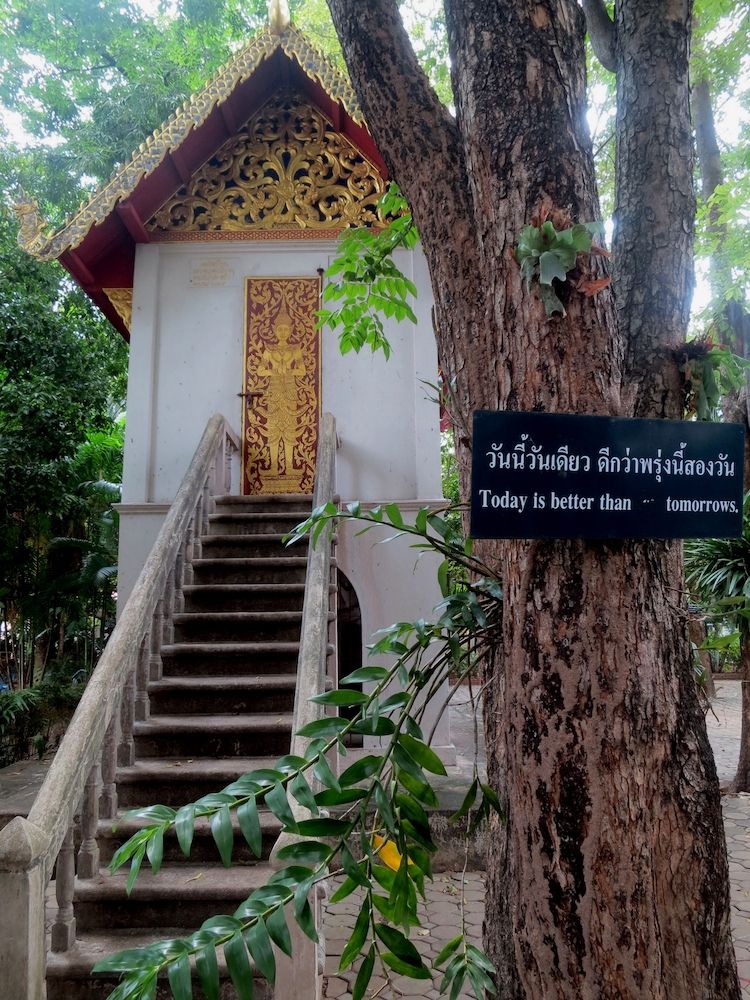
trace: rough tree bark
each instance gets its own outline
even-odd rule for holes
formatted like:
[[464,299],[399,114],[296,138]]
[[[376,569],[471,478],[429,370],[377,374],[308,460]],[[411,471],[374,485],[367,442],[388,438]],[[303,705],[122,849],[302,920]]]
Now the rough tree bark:
[[[375,140],[412,207],[431,271],[439,358],[464,424],[476,408],[673,417],[680,415],[680,377],[674,351],[684,341],[689,303],[693,206],[687,72],[690,13],[688,0],[621,0],[615,38],[620,108],[618,118],[617,302],[609,289],[591,299],[572,292],[565,317],[546,317],[542,303],[524,287],[512,251],[522,228],[545,204],[579,222],[599,217],[590,141],[585,127],[584,22],[574,0],[445,0],[456,117],[441,108],[414,58],[393,0],[328,0],[352,78]],[[485,943],[498,968],[499,996],[511,1000],[740,997],[729,926],[727,865],[716,775],[692,678],[685,615],[679,599],[680,547],[658,542],[517,541],[484,547],[484,556],[496,559],[504,587],[503,661],[488,698],[488,762],[491,778],[508,802],[508,823],[492,822]],[[465,495],[471,442],[459,442],[459,463]],[[605,265],[594,259],[589,276],[602,276]]]
[[[710,280],[713,297],[718,304],[724,300],[717,317],[720,339],[729,342],[732,350],[750,360],[750,316],[741,302],[733,299],[725,300],[725,294],[732,284],[731,264],[725,257],[726,227],[721,221],[717,207],[713,206],[709,214],[709,226],[716,241],[716,248],[710,260]],[[697,157],[701,181],[702,197],[706,203],[724,181],[720,150],[716,133],[709,83],[704,76],[693,83],[693,119],[695,127]],[[741,669],[742,677],[742,723],[738,767],[730,789],[735,792],[750,792],[750,633],[740,622]],[[724,420],[743,424],[745,432],[744,485],[746,493],[750,488],[750,405],[749,376],[742,390],[723,400]]]

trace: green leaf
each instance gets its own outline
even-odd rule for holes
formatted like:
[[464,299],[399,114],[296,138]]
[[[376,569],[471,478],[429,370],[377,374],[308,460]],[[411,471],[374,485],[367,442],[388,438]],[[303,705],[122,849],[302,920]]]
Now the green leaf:
[[541,254],[539,259],[540,283],[547,285],[551,285],[553,279],[556,278],[562,281],[566,281],[567,270],[563,267],[558,253],[553,251],[548,251]]
[[382,755],[366,755],[361,758],[339,775],[339,783],[343,787],[354,785],[370,777],[378,771],[382,764],[383,759]]
[[162,829],[157,829],[154,834],[147,843],[146,853],[154,875],[158,874],[163,860],[164,838]]
[[377,666],[361,667],[340,679],[339,684],[357,684],[375,681],[380,681],[386,679],[389,675],[389,671],[385,668]]
[[380,705],[380,712],[383,714],[402,707],[411,701],[412,695],[408,692],[405,691],[401,692],[397,692],[387,697]]
[[265,794],[265,803],[274,815],[281,821],[285,828],[293,832],[296,832],[296,822],[288,802],[286,792],[279,781]]
[[299,803],[309,810],[315,817],[318,812],[318,806],[314,795],[307,781],[302,773],[298,773],[292,780],[288,787],[289,791]]
[[426,777],[421,768],[399,743],[393,745],[392,753],[393,759],[399,769],[406,772],[421,783],[426,783]]
[[544,305],[546,314],[549,316],[555,313],[559,313],[565,316],[566,312],[562,302],[557,295],[552,287],[544,284],[539,284],[537,288],[539,296]]
[[309,939],[317,943],[318,939],[317,931],[315,927],[314,916],[307,897],[310,888],[302,885],[295,891],[294,902],[294,908],[295,918],[299,926]]
[[398,956],[390,952],[383,952],[381,955],[383,962],[393,969],[397,973],[414,979],[425,980],[431,980],[432,976],[428,968],[423,964],[416,966],[404,961]]
[[227,868],[231,866],[232,853],[234,837],[232,828],[231,817],[228,805],[224,804],[214,815],[211,821],[211,831],[223,864]]
[[268,929],[260,918],[246,931],[246,942],[252,957],[257,967],[272,986],[275,982],[276,965]]
[[468,814],[475,803],[479,785],[478,779],[475,778],[465,796],[461,805],[457,811],[449,817],[449,822],[455,822]]
[[467,944],[467,955],[471,958],[473,962],[481,967],[489,974],[494,975],[497,971],[494,965],[485,953],[472,944]]
[[317,778],[325,788],[334,790],[341,793],[341,787],[339,782],[330,767],[324,754],[321,753],[316,763],[313,768],[313,772]]
[[298,731],[297,735],[311,739],[320,737],[326,739],[332,736],[336,736],[348,727],[348,720],[337,717],[326,717],[307,724]]
[[187,955],[183,954],[174,962],[169,965],[167,969],[168,980],[175,1000],[192,1000],[191,972],[189,959]]
[[420,804],[413,796],[404,792],[397,792],[394,798],[395,803],[400,811],[402,818],[407,817],[418,828],[429,836],[429,818],[423,807]]
[[366,989],[371,979],[375,960],[375,947],[373,943],[368,951],[360,967],[352,991],[352,1000],[361,1000],[364,996]]
[[253,1000],[254,993],[253,986],[253,976],[244,940],[240,932],[236,932],[232,938],[223,945],[224,952],[231,979],[238,996],[238,1000]]
[[363,704],[368,701],[368,695],[356,690],[350,691],[336,689],[331,691],[311,697],[309,701],[318,704],[340,706],[346,707]]
[[277,852],[277,857],[282,860],[304,865],[306,864],[317,865],[326,860],[330,854],[330,848],[325,844],[315,841],[302,840],[284,847]]
[[380,781],[374,783],[374,795],[376,807],[387,830],[394,836],[396,835],[395,819],[392,810],[390,800]]
[[599,231],[590,227],[599,225],[590,223],[588,224],[578,224],[572,227],[570,231],[572,245],[578,252],[589,252],[592,244],[592,233]]
[[464,939],[463,932],[446,943],[436,957],[433,963],[435,967],[438,967],[444,963],[453,953],[457,951]]
[[334,904],[340,902],[352,893],[361,883],[351,878],[346,878],[330,898],[330,903]]
[[161,824],[165,821],[170,822],[175,818],[175,809],[162,805],[152,805],[154,806],[138,807],[128,810],[125,815],[135,817],[158,820]]
[[368,898],[366,897],[356,921],[352,934],[343,951],[340,960],[339,971],[343,971],[350,966],[360,953],[365,942],[370,922],[370,906]]
[[404,787],[420,802],[430,807],[435,808],[439,808],[439,801],[433,789],[428,783],[420,782],[405,771],[399,772],[399,780]]
[[404,527],[404,521],[400,509],[396,503],[392,503],[385,505],[385,511],[388,518],[393,526],[399,528],[399,529]]
[[110,872],[115,872],[134,857],[140,847],[146,845],[153,831],[154,827],[151,826],[140,830],[130,838],[119,848],[115,852],[109,866]]
[[445,767],[443,763],[434,751],[421,741],[417,740],[405,733],[401,733],[398,738],[399,743],[404,747],[413,759],[425,769],[432,773],[444,776],[447,774]]
[[187,857],[189,857],[194,834],[195,814],[195,808],[191,803],[179,809],[175,818],[175,829],[178,842],[183,854]]
[[266,925],[269,934],[272,940],[279,948],[282,952],[291,957],[292,955],[292,946],[291,937],[287,925],[283,906],[278,906],[269,916],[266,920]]
[[339,850],[339,858],[343,869],[349,879],[364,886],[369,885],[369,881],[354,858],[346,843],[342,841]]
[[196,970],[200,984],[207,1000],[219,1000],[220,992],[220,983],[218,965],[215,949],[212,945],[208,945],[195,955]]
[[437,576],[439,586],[443,597],[448,597],[451,593],[450,570],[450,564],[448,560],[444,560],[438,567]]
[[422,959],[413,943],[409,941],[401,931],[382,923],[376,923],[375,928],[376,933],[390,951],[408,964],[418,968],[423,965]]
[[392,735],[395,731],[395,725],[390,719],[383,717],[369,717],[359,721],[352,726],[351,732],[360,735],[385,736]]
[[129,897],[141,867],[146,851],[146,844],[144,843],[139,846],[132,859],[131,866],[126,885],[126,893]]
[[262,834],[256,802],[255,798],[250,798],[237,809],[238,822],[242,833],[247,843],[255,856],[260,858],[262,851]]
[[92,969],[93,972],[119,973],[150,969],[160,964],[160,957],[152,947],[147,946],[142,948],[122,950],[96,962]]
[[358,788],[357,787],[344,789],[338,792],[334,789],[326,789],[316,794],[315,799],[318,805],[322,807],[327,807],[343,805],[360,800],[366,797],[368,793],[366,789]]
[[487,784],[481,783],[480,787],[485,798],[498,815],[505,821],[506,816],[496,792]]

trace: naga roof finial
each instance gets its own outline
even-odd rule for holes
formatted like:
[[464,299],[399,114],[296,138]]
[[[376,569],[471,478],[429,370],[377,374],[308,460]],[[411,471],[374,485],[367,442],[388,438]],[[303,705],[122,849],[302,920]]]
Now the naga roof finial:
[[276,34],[281,34],[290,26],[291,18],[287,0],[268,0],[268,16],[269,26],[272,32]]
[[26,252],[37,257],[43,250],[47,243],[44,220],[40,216],[36,200],[28,196],[24,190],[18,187],[16,194],[16,200],[12,207],[20,225],[17,240],[19,246]]

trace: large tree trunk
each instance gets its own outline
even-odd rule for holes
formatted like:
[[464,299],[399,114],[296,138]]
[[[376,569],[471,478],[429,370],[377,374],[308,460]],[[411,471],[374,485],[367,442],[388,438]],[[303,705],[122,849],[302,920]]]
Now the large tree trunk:
[[[582,13],[572,0],[445,0],[457,118],[440,107],[415,61],[392,0],[329,0],[347,62],[375,140],[413,208],[431,271],[440,362],[467,426],[473,410],[485,408],[678,417],[680,377],[672,352],[684,340],[689,302],[692,207],[686,65],[690,21],[685,4],[619,3],[618,48],[625,108],[620,115],[617,144],[626,163],[619,178],[618,253],[631,256],[620,263],[617,314],[609,291],[588,299],[573,291],[564,317],[547,318],[539,298],[524,287],[512,251],[520,232],[544,203],[579,222],[599,217],[593,163],[586,127]],[[689,998],[731,999],[740,996],[729,927],[727,866],[716,775],[693,682],[684,611],[675,605],[681,577],[679,546],[657,542],[518,541],[483,545],[483,556],[496,560],[504,586],[503,661],[487,698],[489,774],[508,804],[507,824],[492,820],[485,942],[498,967],[499,995],[507,1000]],[[471,442],[459,442],[459,461],[465,497]],[[605,273],[596,258],[589,276]]]
[[[750,317],[742,302],[726,298],[734,282],[731,265],[726,256],[726,225],[721,222],[718,210],[714,204],[709,212],[709,228],[716,241],[716,249],[710,260],[710,278],[713,298],[717,308],[715,321],[721,340],[727,342],[735,353],[750,360]],[[707,79],[701,77],[693,85],[693,117],[695,126],[697,154],[703,199],[707,202],[724,181],[719,145],[716,134],[710,89]],[[750,792],[750,639],[745,628],[741,627],[742,679],[742,720],[738,768],[731,787],[734,792]],[[750,490],[750,373],[747,374],[745,387],[723,400],[724,420],[743,424],[745,433],[744,490]]]

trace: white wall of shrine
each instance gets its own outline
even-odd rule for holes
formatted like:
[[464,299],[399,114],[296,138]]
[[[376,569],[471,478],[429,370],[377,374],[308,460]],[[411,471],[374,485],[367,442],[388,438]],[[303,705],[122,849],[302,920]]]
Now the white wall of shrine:
[[[139,244],[136,257],[132,321],[118,585],[119,607],[130,593],[211,414],[221,412],[239,435],[241,429],[243,365],[244,278],[314,275],[332,261],[336,243],[319,241],[227,242]],[[322,341],[322,409],[335,415],[340,444],[337,456],[337,488],[343,502],[356,499],[372,503],[400,500],[407,511],[441,499],[439,414],[430,389],[421,382],[436,382],[437,360],[431,321],[432,296],[424,255],[418,250],[398,252],[397,264],[418,286],[417,324],[386,322],[386,332],[393,349],[390,359],[365,351],[340,355],[336,335],[324,330]],[[395,621],[428,616],[440,596],[435,577],[435,564],[424,558],[418,562],[406,539],[378,546],[370,535],[356,537],[354,530],[343,530],[340,537],[338,563],[358,593],[365,644],[374,631]],[[436,745],[448,746],[447,733],[437,734]],[[239,468],[235,469],[234,490],[239,491]]]

